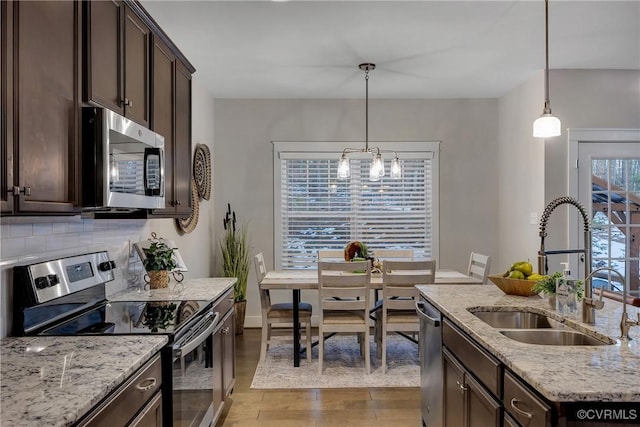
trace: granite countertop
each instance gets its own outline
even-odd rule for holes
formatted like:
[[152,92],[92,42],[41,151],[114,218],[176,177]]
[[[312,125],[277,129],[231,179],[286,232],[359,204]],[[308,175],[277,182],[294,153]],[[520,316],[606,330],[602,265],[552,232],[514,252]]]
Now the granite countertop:
[[215,278],[203,278],[187,279],[180,283],[171,282],[167,288],[157,289],[153,289],[138,287],[132,287],[111,295],[106,298],[110,301],[155,301],[188,300],[215,300],[233,286],[237,279],[231,278],[213,277]]
[[[538,296],[526,297],[506,295],[495,286],[460,285],[453,287],[445,285],[418,286],[421,294],[439,309],[443,314],[467,333],[505,365],[552,402],[608,401],[640,402],[640,384],[637,379],[640,368],[640,327],[632,327],[629,334],[633,339],[629,341],[619,339],[622,303],[606,299],[604,309],[596,311],[596,325],[588,325],[581,322],[580,316],[568,317],[560,315],[550,307],[547,301]],[[615,340],[615,344],[598,346],[561,346],[526,344],[506,337],[467,310],[475,307],[488,307],[499,312],[500,307],[528,307],[531,311],[544,314],[591,336],[605,335]],[[628,305],[627,310],[631,319],[637,319],[638,308]]]
[[11,337],[0,339],[0,373],[1,377],[0,396],[0,425],[13,427],[70,426],[136,371],[167,343],[166,336],[107,336],[57,337]]

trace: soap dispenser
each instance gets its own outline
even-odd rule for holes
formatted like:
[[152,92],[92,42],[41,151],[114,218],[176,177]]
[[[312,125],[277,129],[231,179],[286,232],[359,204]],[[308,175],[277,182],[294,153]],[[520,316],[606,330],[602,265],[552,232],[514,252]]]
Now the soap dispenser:
[[567,315],[574,315],[577,313],[578,301],[578,291],[579,285],[578,280],[571,277],[571,273],[568,267],[569,263],[567,262],[562,262],[563,270],[562,277],[556,279],[556,309],[559,313]]

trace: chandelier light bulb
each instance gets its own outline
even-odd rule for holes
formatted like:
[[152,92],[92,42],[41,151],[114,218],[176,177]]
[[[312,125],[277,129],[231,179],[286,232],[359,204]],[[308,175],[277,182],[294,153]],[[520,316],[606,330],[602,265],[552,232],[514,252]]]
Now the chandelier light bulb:
[[401,168],[399,160],[397,156],[393,159],[392,159],[390,171],[390,177],[393,179],[399,179],[401,176]]
[[370,172],[369,177],[370,181],[379,181],[384,175],[384,163],[381,154],[376,154],[372,160],[370,167]]
[[338,179],[348,179],[350,176],[350,163],[348,157],[343,153],[339,161],[337,175]]

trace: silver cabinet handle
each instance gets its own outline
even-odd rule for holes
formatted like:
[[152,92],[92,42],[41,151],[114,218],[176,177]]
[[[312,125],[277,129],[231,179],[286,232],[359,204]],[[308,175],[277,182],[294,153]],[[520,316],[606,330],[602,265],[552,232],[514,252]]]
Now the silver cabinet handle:
[[516,406],[516,403],[520,402],[515,398],[512,398],[510,402],[511,406],[518,414],[530,419],[534,416],[532,414],[528,412],[524,411]]
[[230,331],[230,327],[226,326],[228,327],[221,328],[223,329],[221,330],[223,334],[228,334]]
[[23,187],[22,189],[18,186],[14,186],[6,191],[14,194],[14,196],[18,196],[21,192],[22,193],[26,196],[31,196],[31,188],[29,187]]
[[147,378],[139,382],[136,386],[137,389],[142,392],[145,392],[152,389],[156,384],[157,382],[156,378],[151,377],[153,378]]
[[467,389],[468,388],[463,385],[463,384],[458,381],[456,381],[456,383],[458,386],[462,394],[464,394],[464,393]]

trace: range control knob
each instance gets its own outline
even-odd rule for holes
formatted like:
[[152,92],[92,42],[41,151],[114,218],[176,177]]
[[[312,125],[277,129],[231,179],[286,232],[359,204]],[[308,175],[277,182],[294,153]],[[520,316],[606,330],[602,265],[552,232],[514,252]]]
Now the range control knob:
[[36,278],[34,282],[37,289],[43,289],[54,286],[60,283],[58,276],[54,274],[49,274],[49,275]]
[[106,261],[99,264],[98,267],[100,271],[108,271],[116,268],[116,265],[114,261],[112,260],[108,260],[110,261]]

